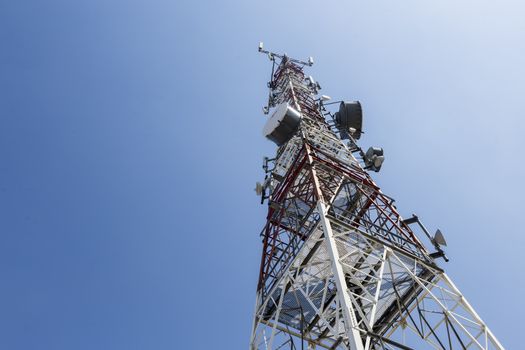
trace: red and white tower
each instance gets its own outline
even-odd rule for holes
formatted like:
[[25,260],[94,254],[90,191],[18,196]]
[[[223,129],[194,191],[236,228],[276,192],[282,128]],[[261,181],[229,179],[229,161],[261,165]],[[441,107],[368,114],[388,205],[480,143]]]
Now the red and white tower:
[[[441,247],[446,244],[441,231],[431,236],[416,215],[404,220],[399,214],[392,198],[382,192],[368,172],[380,170],[384,158],[382,149],[371,147],[365,152],[356,144],[362,132],[362,115],[360,102],[327,103],[328,96],[318,96],[319,84],[304,74],[304,68],[313,64],[312,58],[305,62],[264,50],[261,43],[259,51],[268,55],[273,64],[269,90],[269,100],[265,112],[270,115],[263,134],[278,145],[276,157],[264,161],[265,181],[255,189],[268,204],[266,223],[262,231],[263,246],[250,349],[476,349],[504,349],[438,263],[441,258],[447,259]],[[416,231],[424,234],[431,242],[429,250],[416,235]],[[330,111],[335,106],[336,114]]]

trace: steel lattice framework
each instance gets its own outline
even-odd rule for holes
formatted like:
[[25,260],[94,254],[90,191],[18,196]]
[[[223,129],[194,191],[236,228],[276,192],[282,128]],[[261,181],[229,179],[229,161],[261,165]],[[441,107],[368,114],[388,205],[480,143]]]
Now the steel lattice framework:
[[269,53],[274,65],[270,83],[269,108],[285,102],[301,113],[302,120],[298,130],[290,140],[278,148],[267,181],[269,192],[267,221],[262,231],[263,247],[250,349],[412,349],[503,349],[502,346],[396,210],[392,198],[384,194],[371,178],[356,153],[355,143],[346,144],[326,120],[327,112],[317,98],[317,88],[308,82],[304,73],[305,63],[283,56]]

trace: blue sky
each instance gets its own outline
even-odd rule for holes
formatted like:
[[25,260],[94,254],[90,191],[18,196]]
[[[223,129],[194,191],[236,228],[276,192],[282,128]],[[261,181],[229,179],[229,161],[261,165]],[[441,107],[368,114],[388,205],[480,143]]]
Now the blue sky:
[[262,138],[263,114],[270,64],[257,50],[260,39],[268,48],[298,57],[314,56],[316,63],[309,72],[322,84],[322,92],[336,99],[358,99],[363,103],[365,133],[360,144],[384,146],[387,159],[380,174],[374,175],[384,192],[396,198],[399,210],[406,216],[416,212],[430,229],[441,228],[448,239],[451,262],[444,267],[503,344],[510,349],[520,348],[516,331],[525,311],[522,255],[525,245],[522,225],[525,168],[523,160],[525,69],[525,6],[518,1],[361,1],[205,1],[1,1],[0,5],[0,277],[0,349],[226,349],[247,348],[261,248],[259,235],[265,212],[253,191],[255,181],[262,179],[261,159],[275,151],[273,144]]

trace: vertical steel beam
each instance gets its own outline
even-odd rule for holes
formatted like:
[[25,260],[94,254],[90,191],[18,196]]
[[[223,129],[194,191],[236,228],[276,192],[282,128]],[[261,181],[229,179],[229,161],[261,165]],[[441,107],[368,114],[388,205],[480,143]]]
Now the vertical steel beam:
[[310,146],[305,142],[306,151],[316,194],[318,199],[317,210],[320,216],[320,221],[323,229],[325,245],[329,254],[332,266],[332,271],[338,292],[339,302],[342,308],[346,332],[350,346],[352,350],[364,350],[363,342],[358,328],[358,324],[352,302],[348,293],[347,286],[343,269],[340,263],[340,258],[339,254],[331,226],[330,221],[327,217],[327,208],[323,201],[323,197],[319,181],[315,167],[313,163]]
[[332,270],[338,291],[339,300],[343,313],[344,321],[349,343],[352,350],[364,350],[362,339],[358,328],[357,321],[351,300],[347,290],[347,285],[345,279],[344,272],[340,263],[340,258],[331,226],[329,221],[326,216],[327,211],[323,201],[319,199],[317,207],[320,215],[323,228],[325,243],[331,259],[332,266]]

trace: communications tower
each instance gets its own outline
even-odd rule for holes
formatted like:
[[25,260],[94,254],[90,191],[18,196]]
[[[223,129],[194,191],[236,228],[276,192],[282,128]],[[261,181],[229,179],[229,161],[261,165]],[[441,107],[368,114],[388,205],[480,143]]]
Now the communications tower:
[[[264,158],[265,181],[256,185],[256,191],[268,205],[266,223],[261,234],[263,246],[250,349],[350,349],[354,350],[383,349],[504,349],[500,343],[440,266],[441,259],[448,260],[441,248],[447,244],[440,230],[431,235],[416,215],[402,219],[394,204],[394,199],[382,192],[368,172],[380,170],[384,159],[383,150],[373,146],[364,152],[357,144],[362,132],[362,113],[360,102],[328,102],[329,96],[318,95],[320,85],[313,78],[305,75],[304,68],[313,64],[313,59],[302,61],[264,50],[262,42],[258,49],[270,58],[272,65],[268,104],[263,111],[270,116],[264,128],[264,135],[279,146],[273,159]],[[416,232],[430,241],[430,249],[416,236]]]

